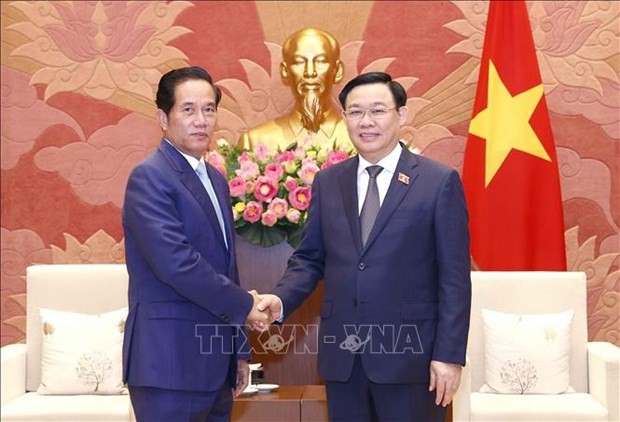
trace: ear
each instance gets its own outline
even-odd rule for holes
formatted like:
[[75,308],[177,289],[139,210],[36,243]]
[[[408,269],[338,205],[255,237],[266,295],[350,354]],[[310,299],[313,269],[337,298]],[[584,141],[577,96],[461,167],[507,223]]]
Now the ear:
[[162,131],[166,131],[168,126],[168,119],[166,114],[163,110],[159,109],[157,111],[157,118],[161,127]]
[[290,84],[288,66],[284,60],[280,64],[280,73],[282,81],[283,82],[286,87]]
[[407,116],[408,112],[408,108],[407,106],[403,106],[398,109],[399,119],[399,124],[402,126],[406,121]]
[[334,84],[336,84],[340,83],[343,79],[344,75],[344,65],[342,61],[338,60],[337,59],[335,66]]

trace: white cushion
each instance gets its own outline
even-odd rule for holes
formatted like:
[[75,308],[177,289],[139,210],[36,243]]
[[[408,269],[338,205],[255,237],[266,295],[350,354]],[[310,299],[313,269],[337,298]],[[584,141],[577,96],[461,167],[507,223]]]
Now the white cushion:
[[569,366],[571,337],[571,322],[574,314],[573,310],[551,314],[509,314],[485,309],[481,310],[484,328],[485,360],[485,381],[494,392],[509,394],[558,394],[568,390],[570,379]]
[[121,394],[124,389],[122,378],[122,353],[123,335],[128,309],[126,308],[98,315],[90,315],[40,308],[42,338],[41,384],[37,390],[38,394]]
[[555,421],[559,422],[592,421],[609,421],[608,410],[587,393],[567,393],[555,395],[527,395],[471,393],[471,421],[525,421],[530,422]]
[[54,396],[41,395],[31,392],[18,397],[2,407],[2,421],[29,421],[33,422],[54,421],[77,421],[81,422],[94,421],[113,421],[118,422],[130,420],[130,400],[128,394],[104,396],[100,395]]

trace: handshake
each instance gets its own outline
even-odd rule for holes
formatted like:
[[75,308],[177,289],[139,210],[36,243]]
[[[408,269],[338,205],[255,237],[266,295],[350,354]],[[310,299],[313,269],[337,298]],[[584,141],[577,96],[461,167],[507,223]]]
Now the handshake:
[[266,331],[272,322],[279,320],[282,316],[282,301],[278,296],[271,294],[260,294],[255,290],[249,291],[253,298],[253,305],[251,310],[246,319],[246,323],[254,330],[257,330],[261,332]]

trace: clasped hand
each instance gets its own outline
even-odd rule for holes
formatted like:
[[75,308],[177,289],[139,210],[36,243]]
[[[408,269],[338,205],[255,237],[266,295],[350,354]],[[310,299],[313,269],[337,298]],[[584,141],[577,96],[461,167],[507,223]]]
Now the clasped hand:
[[259,295],[255,289],[248,292],[253,296],[254,301],[252,309],[247,317],[247,323],[253,330],[257,330],[262,332],[267,330],[270,324],[280,319],[282,315],[282,307],[280,299],[276,296],[271,294],[265,294]]

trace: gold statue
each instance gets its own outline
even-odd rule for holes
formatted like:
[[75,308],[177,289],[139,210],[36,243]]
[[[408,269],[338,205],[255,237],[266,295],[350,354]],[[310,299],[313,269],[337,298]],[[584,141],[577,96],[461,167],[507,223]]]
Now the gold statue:
[[306,28],[294,33],[286,39],[282,48],[283,60],[280,64],[280,72],[283,83],[290,87],[295,97],[295,106],[289,113],[250,129],[240,137],[239,144],[247,150],[259,143],[263,143],[273,151],[284,150],[292,143],[303,141],[309,138],[322,144],[347,149],[352,148],[345,124],[341,117],[340,109],[335,106],[330,97],[333,85],[342,81],[344,74],[344,67],[339,58],[340,50],[337,40],[327,32],[313,28]]

